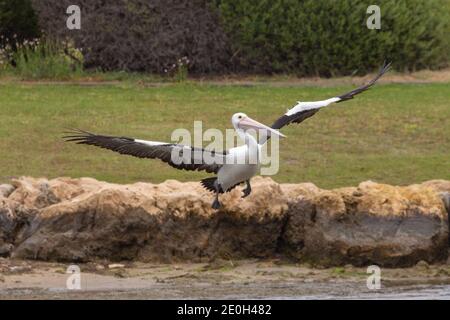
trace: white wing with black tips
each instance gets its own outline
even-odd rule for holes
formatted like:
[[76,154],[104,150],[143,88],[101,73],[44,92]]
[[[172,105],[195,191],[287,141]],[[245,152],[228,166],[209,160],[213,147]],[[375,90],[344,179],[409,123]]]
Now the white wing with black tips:
[[[376,76],[376,77],[366,84],[342,95],[325,100],[321,101],[309,102],[299,102],[293,107],[287,111],[284,115],[279,118],[270,126],[274,129],[280,129],[283,127],[292,123],[300,123],[312,116],[316,113],[322,108],[327,106],[333,103],[338,103],[344,101],[350,100],[356,95],[367,90],[375,84],[378,79],[382,76],[390,69],[391,63],[385,63]],[[260,138],[259,143],[261,144],[265,143],[269,138],[270,140],[270,136],[264,135]]]
[[123,154],[141,158],[159,159],[173,167],[179,169],[195,171],[199,171],[203,170],[210,173],[217,173],[220,168],[225,161],[226,152],[218,152],[177,144],[143,140],[125,137],[99,135],[80,130],[73,130],[64,137],[66,141],[75,142],[79,144],[85,144],[107,149]]

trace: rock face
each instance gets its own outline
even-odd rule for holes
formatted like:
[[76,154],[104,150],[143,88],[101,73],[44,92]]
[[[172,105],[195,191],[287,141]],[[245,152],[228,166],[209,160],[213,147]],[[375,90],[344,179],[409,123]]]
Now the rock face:
[[212,194],[204,191],[198,182],[184,183],[170,181],[160,184],[138,183],[130,185],[111,184],[88,178],[77,179],[61,178],[50,180],[23,177],[12,181],[13,190],[0,197],[0,256],[57,261],[83,262],[97,259],[155,261],[166,262],[186,260],[194,261],[217,258],[236,259],[240,258],[286,256],[323,265],[341,265],[351,263],[356,265],[375,264],[389,266],[410,266],[421,260],[433,262],[447,259],[448,244],[448,218],[440,195],[441,189],[426,183],[405,187],[396,187],[368,182],[361,183],[357,188],[345,188],[328,191],[319,189],[314,184],[278,184],[269,178],[256,178],[252,179],[253,193],[245,199],[241,199],[241,187],[221,197],[224,207],[218,211],[211,210]]
[[15,191],[15,186],[8,184],[2,184],[0,187],[0,257],[6,257],[10,255],[14,248],[14,244],[16,237],[20,235],[24,230],[28,222],[37,212],[34,208],[25,208],[22,203],[11,198],[7,198]]
[[450,215],[450,181],[442,180],[432,180],[430,181],[424,182],[423,185],[433,188],[435,191],[439,193],[445,205],[448,214]]
[[14,251],[14,257],[50,260],[86,261],[98,258],[104,258],[112,260],[135,259],[146,261],[198,260],[202,258],[227,257],[268,257],[274,254],[288,208],[279,185],[270,180],[262,180],[248,202],[240,201],[241,191],[236,190],[226,196],[224,211],[215,212],[210,208],[212,198],[196,183],[183,183],[171,181],[158,185],[139,183],[131,185],[118,185],[98,182],[91,179],[72,180],[63,178],[49,181],[27,179],[16,182],[19,186],[10,197],[21,201],[27,205],[40,208],[39,214],[31,221],[30,226]]
[[289,219],[284,237],[287,246],[296,257],[325,265],[341,265],[347,263],[358,265],[376,264],[386,266],[410,266],[421,260],[432,262],[445,260],[447,256],[448,238],[448,221],[444,205],[438,194],[430,187],[423,185],[416,185],[405,187],[397,187],[369,182],[363,182],[356,188],[346,188],[329,191],[323,191],[311,197],[305,197],[295,202],[291,207]]
[[13,185],[7,184],[0,184],[0,197],[8,197],[14,190],[15,189]]

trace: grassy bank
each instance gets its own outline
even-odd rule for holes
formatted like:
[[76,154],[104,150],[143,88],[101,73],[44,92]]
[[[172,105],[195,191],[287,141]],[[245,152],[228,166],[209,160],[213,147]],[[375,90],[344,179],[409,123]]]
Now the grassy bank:
[[[241,111],[262,122],[269,124],[297,100],[317,100],[327,98],[344,92],[352,87],[348,85],[336,87],[286,86],[267,84],[248,86],[213,85],[193,83],[156,86],[143,86],[136,82],[128,82],[105,85],[48,84],[11,82],[0,83],[0,181],[7,181],[10,177],[24,175],[53,177],[60,176],[90,176],[98,179],[122,183],[139,181],[160,182],[166,179],[199,180],[204,174],[176,170],[157,160],[136,159],[91,147],[64,143],[60,137],[65,128],[74,127],[100,133],[130,136],[154,140],[169,141],[173,129],[183,127],[193,131],[193,120],[203,120],[203,128],[231,129],[230,118],[233,113]],[[280,172],[273,178],[279,182],[295,182],[310,181],[324,188],[353,185],[367,179],[394,184],[407,184],[430,179],[450,179],[450,85],[446,83],[418,84],[383,84],[351,101],[323,110],[300,125],[293,125],[282,130],[289,138],[282,141]]]

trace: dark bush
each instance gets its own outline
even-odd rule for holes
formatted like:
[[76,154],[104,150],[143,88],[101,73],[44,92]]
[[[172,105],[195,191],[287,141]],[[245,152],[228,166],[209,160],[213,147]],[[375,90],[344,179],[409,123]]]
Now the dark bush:
[[189,71],[195,73],[224,72],[229,61],[226,38],[218,22],[218,17],[209,6],[206,0],[76,0],[81,9],[81,30],[67,30],[66,25],[66,8],[75,2],[70,0],[33,0],[34,7],[38,13],[41,25],[46,31],[49,36],[60,38],[68,37],[74,39],[76,46],[83,49],[85,67],[98,67],[105,70],[143,71],[155,73],[163,73],[177,63],[178,59],[185,57],[189,58]]
[[16,42],[22,43],[25,40],[30,40],[38,37],[40,33],[39,31],[37,18],[29,0],[0,0],[0,46],[3,47],[8,42],[14,47]]
[[403,71],[410,71],[425,68],[436,69],[447,65],[450,57],[449,0],[380,0],[375,3],[381,7],[381,30],[369,30],[366,26],[366,21],[369,16],[365,11],[373,1],[363,0],[239,0],[215,0],[215,4],[220,10],[225,29],[231,40],[234,69],[260,73],[295,73],[299,75],[316,75],[327,76],[351,74],[356,71],[361,74],[372,70],[380,65],[384,59],[393,60],[395,69]]

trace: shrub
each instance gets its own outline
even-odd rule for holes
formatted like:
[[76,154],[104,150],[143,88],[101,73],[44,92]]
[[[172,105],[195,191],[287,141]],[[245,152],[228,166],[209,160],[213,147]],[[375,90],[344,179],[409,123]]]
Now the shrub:
[[[76,46],[83,49],[85,67],[105,70],[138,71],[172,75],[183,80],[187,73],[224,73],[228,71],[259,73],[287,73],[302,76],[329,76],[367,73],[380,66],[383,60],[392,60],[396,69],[400,71],[412,71],[426,68],[437,69],[449,65],[450,55],[450,0],[380,0],[376,2],[381,8],[381,30],[370,30],[366,28],[367,8],[372,3],[368,0],[137,0],[77,0],[82,10],[82,29],[70,31],[66,27],[66,8],[74,1],[66,0],[31,0],[38,14],[41,26],[49,37],[56,39],[72,39]],[[180,66],[181,59],[189,60],[189,64]],[[4,4],[9,0],[0,0]]]
[[14,44],[17,40],[20,44],[25,40],[30,40],[38,37],[40,33],[38,27],[37,18],[29,0],[0,0],[0,46],[6,46],[7,42]]
[[181,58],[186,57],[190,60],[188,72],[197,73],[223,72],[228,62],[228,48],[225,35],[221,30],[215,10],[211,10],[206,0],[80,0],[76,1],[81,9],[81,30],[75,30],[71,31],[66,28],[66,8],[74,1],[66,0],[33,0],[33,4],[38,14],[41,25],[46,31],[48,35],[61,39],[69,37],[75,40],[76,46],[83,49],[85,66],[105,70],[143,71],[163,74],[173,67]]
[[215,0],[215,5],[219,8],[225,29],[231,39],[234,69],[254,72],[273,73],[283,72],[301,75],[316,75],[327,76],[351,74],[356,71],[361,74],[372,70],[380,65],[384,59],[392,60],[396,69],[403,71],[410,71],[425,68],[435,69],[446,66],[450,58],[449,33],[449,0],[380,0],[376,2],[381,8],[381,30],[370,30],[366,28],[367,8],[372,2],[367,0],[341,0],[337,1],[323,0]]
[[22,42],[14,42],[14,49],[12,49],[13,46],[7,43],[3,48],[0,48],[0,61],[13,61],[13,64],[0,63],[0,71],[16,75],[26,79],[62,79],[71,77],[82,73],[82,55],[69,43],[61,42],[63,43],[42,39],[43,40],[35,39],[30,41],[26,40]]

